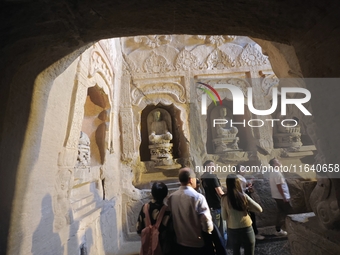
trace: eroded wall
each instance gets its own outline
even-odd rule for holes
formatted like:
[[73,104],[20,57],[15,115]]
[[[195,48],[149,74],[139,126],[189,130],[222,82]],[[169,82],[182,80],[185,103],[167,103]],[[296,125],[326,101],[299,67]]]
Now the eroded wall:
[[[124,190],[122,179],[132,179],[123,175],[119,166],[120,152],[118,113],[120,101],[119,93],[121,70],[121,53],[117,40],[107,40],[93,45],[67,67],[65,71],[53,80],[48,80],[53,72],[53,66],[38,76],[35,84],[34,101],[30,118],[31,127],[27,133],[26,147],[27,155],[23,160],[18,180],[17,198],[13,215],[13,223],[9,254],[79,254],[81,249],[91,254],[101,254],[118,251],[122,240],[122,194]],[[79,139],[80,131],[86,132],[93,151],[92,160],[80,162],[79,155]],[[47,82],[51,82],[51,88],[48,92],[41,89]],[[19,238],[23,242],[16,242]]]

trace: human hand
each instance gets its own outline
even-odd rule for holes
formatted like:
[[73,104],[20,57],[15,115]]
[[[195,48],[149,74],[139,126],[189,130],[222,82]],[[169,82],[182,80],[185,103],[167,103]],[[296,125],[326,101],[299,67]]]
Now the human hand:
[[290,199],[286,199],[286,197],[283,198],[284,202],[290,202]]

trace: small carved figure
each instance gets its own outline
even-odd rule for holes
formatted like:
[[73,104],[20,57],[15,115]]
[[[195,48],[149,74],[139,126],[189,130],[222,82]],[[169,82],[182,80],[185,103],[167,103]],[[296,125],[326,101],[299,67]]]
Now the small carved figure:
[[220,114],[219,118],[222,119],[228,120],[228,123],[223,125],[224,124],[219,124],[215,127],[216,129],[217,137],[230,137],[230,135],[235,135],[238,133],[238,129],[235,127],[234,126],[230,127],[229,122],[229,120],[231,119],[227,118],[227,109],[224,107],[222,107],[219,112]]
[[[223,123],[222,119],[223,120],[227,120],[225,124],[216,124],[214,128],[213,135],[213,141],[215,149],[215,153],[221,153],[226,151],[235,150],[239,150],[238,146],[239,138],[236,136],[238,132],[237,128],[233,126],[230,126],[230,120],[231,120],[227,115],[227,109],[226,107],[222,107],[218,109],[218,111],[219,116],[216,118],[218,119]],[[213,114],[211,118],[215,119],[215,118]]]
[[155,111],[153,114],[153,121],[151,125],[151,130],[149,138],[150,144],[156,144],[169,143],[172,138],[172,134],[170,133],[168,129],[167,124],[164,120],[161,120],[161,112],[159,111]]
[[85,167],[90,166],[91,157],[90,156],[90,140],[86,133],[85,133],[81,131],[78,145],[78,152],[77,163],[77,167]]

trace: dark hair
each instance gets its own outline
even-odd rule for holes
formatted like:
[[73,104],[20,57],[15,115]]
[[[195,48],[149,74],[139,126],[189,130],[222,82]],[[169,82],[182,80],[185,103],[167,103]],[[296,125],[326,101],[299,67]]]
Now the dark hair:
[[226,179],[227,190],[227,194],[226,195],[231,205],[234,209],[239,211],[243,211],[247,210],[247,200],[242,190],[240,181],[238,177],[234,174],[229,174]]
[[208,160],[204,162],[203,167],[206,167],[208,164],[213,163],[215,162],[211,160]]
[[274,161],[278,159],[274,158],[273,158],[269,161],[269,165],[272,166],[274,165]]
[[193,178],[197,178],[195,177],[194,177],[194,173],[192,169],[188,168],[183,168],[181,169],[180,170],[179,175],[179,179],[180,183],[184,184],[188,184],[190,179]]
[[151,189],[151,193],[153,197],[156,201],[163,201],[164,199],[168,194],[168,189],[166,185],[162,182],[154,182]]

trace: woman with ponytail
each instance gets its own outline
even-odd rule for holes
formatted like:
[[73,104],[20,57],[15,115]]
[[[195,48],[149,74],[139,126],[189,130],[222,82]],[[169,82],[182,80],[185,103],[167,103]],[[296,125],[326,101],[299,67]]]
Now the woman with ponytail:
[[255,245],[255,235],[252,226],[252,221],[247,211],[258,212],[262,212],[261,206],[252,199],[246,194],[242,191],[241,182],[239,178],[234,174],[229,174],[226,179],[227,193],[222,196],[221,200],[222,218],[227,221],[227,228],[228,236],[232,245],[233,253],[235,255],[240,255],[240,251],[241,245],[244,249],[244,255],[254,255]]

